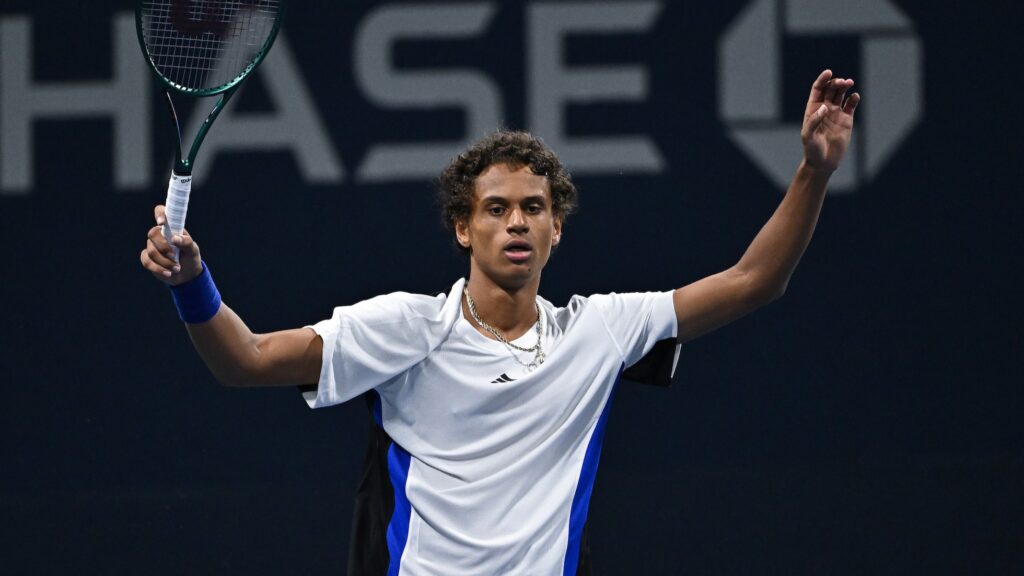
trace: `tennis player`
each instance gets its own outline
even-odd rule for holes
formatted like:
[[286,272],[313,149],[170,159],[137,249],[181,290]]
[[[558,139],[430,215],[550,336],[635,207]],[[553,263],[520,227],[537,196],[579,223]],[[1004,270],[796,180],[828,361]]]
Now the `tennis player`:
[[560,308],[538,296],[542,272],[576,203],[576,190],[555,154],[529,133],[501,131],[481,140],[451,162],[440,179],[445,218],[459,247],[469,253],[469,276],[438,297],[397,292],[335,309],[332,317],[310,327],[255,335],[221,299],[195,241],[186,232],[172,241],[180,250],[180,265],[162,235],[163,208],[158,206],[140,262],[168,286],[199,354],[222,384],[237,386],[300,385],[310,407],[323,407],[363,397],[375,422],[352,538],[350,574],[588,574],[590,566],[584,527],[611,395],[624,370],[638,363],[661,342],[685,342],[732,321],[781,296],[812,235],[831,174],[837,169],[850,141],[859,94],[846,95],[854,83],[825,71],[813,83],[801,131],[804,157],[781,204],[733,267],[673,291],[576,297]]

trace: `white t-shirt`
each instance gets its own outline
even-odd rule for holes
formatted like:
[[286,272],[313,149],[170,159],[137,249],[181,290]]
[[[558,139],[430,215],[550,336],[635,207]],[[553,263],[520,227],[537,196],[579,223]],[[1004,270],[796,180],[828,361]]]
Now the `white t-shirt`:
[[[463,280],[459,280],[447,297],[394,293],[336,309],[332,317],[312,326],[325,342],[318,390],[303,394],[312,408],[338,404],[372,390],[379,396],[378,422],[394,441],[388,460],[396,502],[387,536],[393,574],[575,574],[580,535],[586,515],[612,389],[624,367],[634,364],[659,341],[676,337],[676,321],[671,292],[576,296],[562,309],[540,298],[545,362],[531,373],[513,355],[528,364],[534,354],[516,351],[479,333],[461,312]],[[528,348],[536,342],[536,330],[530,329],[515,343]]]

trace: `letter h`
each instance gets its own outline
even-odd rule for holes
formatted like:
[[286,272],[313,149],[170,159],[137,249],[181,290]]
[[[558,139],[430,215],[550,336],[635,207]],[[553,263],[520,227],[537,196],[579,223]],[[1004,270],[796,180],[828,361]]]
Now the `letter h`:
[[29,194],[34,186],[34,170],[32,122],[39,119],[58,119],[108,116],[113,118],[114,139],[114,174],[116,186],[120,188],[139,188],[149,184],[151,155],[151,128],[149,98],[150,79],[137,46],[134,18],[130,12],[114,17],[113,74],[112,80],[57,83],[34,83],[31,76],[33,57],[31,19],[26,16],[8,16],[0,19],[0,194],[19,195]]

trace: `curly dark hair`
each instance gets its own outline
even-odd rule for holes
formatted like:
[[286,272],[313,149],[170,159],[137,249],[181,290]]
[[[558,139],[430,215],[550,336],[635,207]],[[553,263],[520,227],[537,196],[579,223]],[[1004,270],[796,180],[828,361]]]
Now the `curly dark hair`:
[[[506,164],[514,168],[529,167],[534,174],[546,177],[551,193],[553,214],[563,220],[577,208],[578,194],[569,174],[555,153],[539,138],[527,132],[501,129],[474,143],[464,152],[452,160],[438,179],[438,199],[441,206],[444,225],[449,231],[454,232],[456,224],[468,220],[472,210],[472,203],[475,196],[475,180],[492,165]],[[456,246],[465,253],[469,251],[456,242]]]

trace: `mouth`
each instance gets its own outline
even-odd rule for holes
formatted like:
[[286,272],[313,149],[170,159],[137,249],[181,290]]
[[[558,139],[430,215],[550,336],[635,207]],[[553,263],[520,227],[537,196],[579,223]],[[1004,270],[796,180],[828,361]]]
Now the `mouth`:
[[503,252],[509,260],[515,263],[521,263],[527,261],[532,254],[532,247],[528,242],[520,240],[514,240],[507,243],[503,248]]

